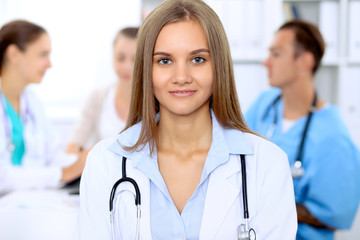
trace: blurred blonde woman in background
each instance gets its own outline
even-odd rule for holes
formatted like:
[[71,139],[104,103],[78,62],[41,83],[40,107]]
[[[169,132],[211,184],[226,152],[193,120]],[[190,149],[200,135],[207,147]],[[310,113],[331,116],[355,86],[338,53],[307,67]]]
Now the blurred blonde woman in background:
[[109,87],[96,90],[90,95],[85,104],[82,114],[75,127],[68,148],[68,152],[75,153],[92,147],[98,141],[105,138],[120,132],[125,127],[130,105],[132,78],[136,46],[136,36],[139,29],[135,27],[128,27],[119,31],[114,41],[113,50],[113,65],[118,78],[117,83]]

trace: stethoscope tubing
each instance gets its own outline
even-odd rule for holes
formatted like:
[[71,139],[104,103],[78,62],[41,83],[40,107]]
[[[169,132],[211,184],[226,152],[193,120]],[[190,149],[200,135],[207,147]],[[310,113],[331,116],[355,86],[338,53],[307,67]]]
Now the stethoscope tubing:
[[135,190],[135,204],[137,209],[137,213],[136,234],[136,240],[139,240],[140,230],[141,206],[141,195],[140,190],[136,181],[133,179],[126,176],[126,162],[127,158],[123,156],[122,161],[122,177],[118,180],[115,183],[112,188],[110,195],[109,204],[110,216],[110,220],[112,236],[112,240],[115,240],[114,221],[114,208],[113,204],[115,197],[116,190],[119,185],[124,182],[130,182],[133,186]]
[[241,163],[242,181],[242,187],[243,203],[244,215],[244,219],[249,219],[248,203],[247,186],[246,173],[245,156],[242,154],[240,155],[241,159]]
[[[292,174],[294,178],[297,178],[302,176],[304,171],[302,166],[303,154],[304,154],[305,142],[308,132],[308,130],[313,114],[316,110],[317,101],[318,97],[317,98],[317,93],[315,90],[313,101],[309,111],[307,119],[303,130],[302,135],[294,163],[292,167]],[[270,140],[275,130],[278,120],[278,115],[276,111],[276,107],[281,98],[281,95],[278,95],[273,101],[266,110],[262,118],[263,123],[273,107],[274,111],[274,118],[267,132],[267,136]]]
[[298,150],[297,157],[294,159],[302,162],[304,150],[304,144],[308,133],[308,129],[314,112],[316,111],[317,97],[317,93],[315,92],[313,101],[308,116],[303,132],[300,144]]

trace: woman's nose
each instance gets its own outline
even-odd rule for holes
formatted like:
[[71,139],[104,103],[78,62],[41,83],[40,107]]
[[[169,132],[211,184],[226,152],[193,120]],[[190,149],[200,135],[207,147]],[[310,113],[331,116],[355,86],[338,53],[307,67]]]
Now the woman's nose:
[[192,80],[189,67],[186,63],[176,63],[174,69],[173,83],[181,85],[183,85],[187,83],[190,83]]
[[47,68],[51,68],[52,66],[52,64],[50,59],[48,59],[47,64]]

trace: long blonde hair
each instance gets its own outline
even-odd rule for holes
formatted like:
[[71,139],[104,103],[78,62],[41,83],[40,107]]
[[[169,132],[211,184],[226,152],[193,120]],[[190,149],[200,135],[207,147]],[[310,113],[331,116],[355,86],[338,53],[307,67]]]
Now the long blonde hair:
[[167,0],[152,11],[145,20],[140,28],[138,35],[133,77],[132,93],[130,110],[127,124],[124,130],[142,121],[142,126],[139,138],[134,146],[125,147],[125,149],[134,151],[142,149],[146,143],[149,143],[150,152],[153,153],[158,141],[156,114],[159,110],[159,105],[153,93],[152,76],[153,53],[156,40],[162,28],[167,24],[190,19],[197,21],[202,27],[207,38],[210,50],[210,55],[212,60],[214,77],[213,88],[213,93],[210,99],[210,106],[213,110],[218,121],[224,128],[232,128],[247,132],[251,132],[247,126],[242,115],[237,95],[229,44],[222,24],[218,16],[207,4],[200,0]]

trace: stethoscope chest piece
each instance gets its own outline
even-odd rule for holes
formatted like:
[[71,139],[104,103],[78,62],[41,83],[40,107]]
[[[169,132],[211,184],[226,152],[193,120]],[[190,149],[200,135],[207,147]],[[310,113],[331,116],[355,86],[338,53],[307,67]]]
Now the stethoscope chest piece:
[[238,240],[250,240],[249,232],[250,231],[246,230],[246,228],[245,224],[241,224],[238,228]]
[[249,231],[249,227],[247,222],[246,224],[241,224],[238,228],[238,240],[256,240],[256,233],[254,229],[252,227]]
[[8,141],[7,148],[7,149],[10,153],[14,151],[15,150],[15,146],[13,142],[12,141]]
[[296,160],[292,166],[291,169],[291,173],[293,178],[298,178],[302,177],[304,173],[304,169],[302,165],[302,162],[298,160]]

